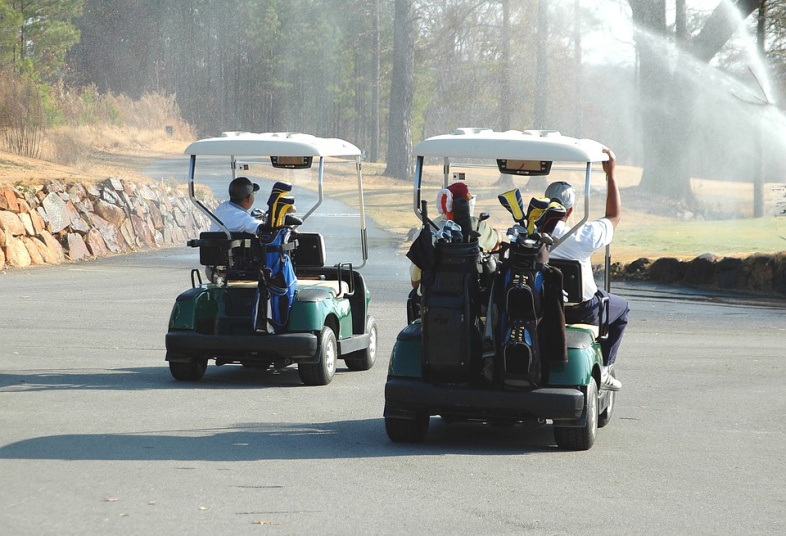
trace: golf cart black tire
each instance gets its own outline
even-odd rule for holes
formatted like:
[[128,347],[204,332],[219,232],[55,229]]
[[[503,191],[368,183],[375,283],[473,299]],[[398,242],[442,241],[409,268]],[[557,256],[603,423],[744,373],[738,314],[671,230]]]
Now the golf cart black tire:
[[363,371],[370,370],[373,366],[376,360],[377,340],[378,331],[376,322],[374,317],[368,316],[366,326],[366,332],[369,336],[369,346],[365,349],[350,353],[345,358],[345,363],[348,369],[352,371]]
[[591,379],[587,387],[587,393],[585,407],[587,419],[583,427],[566,427],[554,426],[554,434],[557,445],[560,449],[567,450],[589,450],[593,445],[596,437],[598,425],[598,389],[594,379]]
[[[614,411],[616,403],[616,391],[609,391],[609,401],[608,405],[604,411],[599,415],[598,422],[598,428],[602,428],[606,426],[612,418]],[[613,366],[610,372],[611,376],[616,378]]]
[[298,363],[298,372],[302,382],[306,385],[311,386],[321,386],[329,384],[332,380],[335,372],[338,347],[335,334],[329,326],[323,327],[320,335],[319,344],[317,352],[319,357],[318,362],[314,363]]
[[413,419],[390,417],[385,417],[385,425],[387,434],[391,441],[399,443],[422,443],[427,435],[430,418],[428,414],[420,414]]
[[177,361],[169,361],[170,372],[175,379],[179,381],[199,381],[204,377],[207,366],[207,358],[192,357],[187,361],[183,362]]

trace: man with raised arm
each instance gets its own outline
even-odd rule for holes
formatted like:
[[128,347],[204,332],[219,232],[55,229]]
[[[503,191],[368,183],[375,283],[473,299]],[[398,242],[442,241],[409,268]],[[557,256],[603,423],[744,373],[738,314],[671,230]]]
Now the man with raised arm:
[[[604,363],[604,368],[601,381],[601,389],[612,390],[620,390],[621,382],[609,374],[609,368],[616,360],[623,333],[628,322],[629,307],[627,301],[619,296],[598,288],[594,278],[591,261],[592,254],[610,244],[621,217],[621,199],[615,175],[615,154],[609,149],[604,147],[603,151],[610,158],[602,164],[607,180],[607,191],[605,215],[597,220],[585,222],[578,230],[550,252],[550,258],[578,260],[581,266],[583,287],[582,303],[565,308],[565,317],[568,324],[581,323],[598,325],[601,298],[609,297],[609,335],[607,339],[600,342]],[[566,210],[565,216],[556,226],[552,235],[557,240],[571,230],[566,221],[573,211],[576,195],[574,188],[567,182],[559,181],[550,184],[545,192],[545,196],[562,204]]]

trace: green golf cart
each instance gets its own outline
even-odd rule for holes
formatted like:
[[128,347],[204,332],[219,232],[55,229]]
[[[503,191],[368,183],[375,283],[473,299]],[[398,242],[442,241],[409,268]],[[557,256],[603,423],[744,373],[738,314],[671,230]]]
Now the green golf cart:
[[[217,365],[237,364],[251,368],[282,368],[296,364],[301,381],[307,385],[326,385],[333,379],[338,359],[351,371],[370,370],[376,359],[377,325],[368,308],[372,297],[359,270],[368,259],[360,149],[346,141],[295,133],[254,133],[234,132],[192,143],[184,152],[191,156],[188,175],[190,199],[196,208],[208,216],[218,230],[202,233],[187,244],[199,251],[200,264],[206,268],[191,271],[191,287],[178,296],[173,307],[166,336],[166,358],[173,378],[183,381],[201,380],[211,359]],[[204,166],[206,178],[217,157],[227,165],[227,183],[236,178],[240,169],[245,177],[268,176],[277,172],[283,177],[309,175],[308,182],[316,185],[317,192],[297,192],[293,185],[280,179],[272,185],[264,224],[254,234],[231,232],[209,207],[197,197],[195,187],[196,172]],[[326,265],[327,249],[331,236],[299,230],[324,202],[325,166],[351,165],[356,169],[360,225],[358,247],[360,258]],[[300,215],[294,213],[294,198],[315,197],[315,203]]]
[[[430,417],[438,415],[447,423],[470,421],[506,426],[527,422],[552,423],[558,448],[585,451],[593,446],[598,428],[608,424],[614,408],[615,392],[600,389],[603,362],[599,342],[608,331],[608,313],[602,313],[600,325],[564,325],[564,306],[581,302],[581,271],[577,261],[549,259],[549,251],[553,251],[589,218],[592,165],[608,159],[598,142],[571,138],[554,131],[517,131],[497,132],[486,129],[458,129],[455,133],[428,138],[415,146],[414,209],[423,226],[408,256],[424,270],[419,294],[410,298],[408,324],[398,335],[391,356],[385,390],[384,418],[387,434],[393,442],[423,442],[428,432]],[[505,191],[496,191],[500,203],[514,219],[500,250],[489,255],[479,249],[468,213],[461,216],[467,223],[460,224],[458,201],[453,199],[454,219],[438,224],[429,217],[424,192],[436,192],[465,177],[472,177],[473,192],[485,192],[503,183]],[[528,208],[515,181],[539,179],[544,186],[556,171],[584,179],[584,215],[561,240],[552,239],[547,226],[565,214],[564,206],[534,197]]]

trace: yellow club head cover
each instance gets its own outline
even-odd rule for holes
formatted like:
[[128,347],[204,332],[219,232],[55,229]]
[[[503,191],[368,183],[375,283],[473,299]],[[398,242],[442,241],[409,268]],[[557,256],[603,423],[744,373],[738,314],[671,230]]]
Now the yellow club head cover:
[[527,210],[526,221],[527,219],[527,232],[531,235],[536,229],[536,223],[538,219],[548,208],[551,201],[549,198],[543,197],[532,197]]
[[520,191],[519,189],[514,189],[497,196],[500,202],[512,215],[515,222],[521,223],[525,217],[523,206],[523,202]]

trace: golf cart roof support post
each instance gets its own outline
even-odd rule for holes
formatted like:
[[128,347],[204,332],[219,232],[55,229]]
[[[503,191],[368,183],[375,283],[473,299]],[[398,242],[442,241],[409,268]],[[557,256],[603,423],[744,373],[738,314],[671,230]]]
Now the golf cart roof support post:
[[421,192],[422,176],[424,169],[424,156],[417,156],[416,160],[414,178],[414,194],[413,201],[414,207],[414,212],[421,224],[426,225],[426,219],[433,229],[438,230],[438,226],[433,221],[429,219],[426,213],[426,201],[421,199]]
[[318,174],[318,197],[317,201],[308,211],[302,218],[302,221],[305,222],[310,215],[322,204],[324,197],[324,169],[325,159],[324,155],[319,157]]
[[355,268],[360,268],[364,267],[368,258],[368,246],[366,226],[364,201],[361,157],[358,155],[356,158],[356,167],[358,179],[359,210],[361,238],[362,259],[363,263]]
[[421,202],[421,190],[422,176],[424,165],[424,156],[417,156],[416,159],[414,175],[414,181],[413,210],[419,221],[423,220],[420,208]]
[[590,183],[592,168],[592,162],[587,162],[586,165],[584,194],[584,213],[583,218],[564,235],[560,238],[556,240],[551,248],[552,251],[558,247],[562,243],[570,236],[576,233],[581,226],[589,219],[590,199]]
[[362,258],[363,260],[361,264],[353,267],[357,269],[363,268],[366,264],[368,257],[368,246],[367,231],[365,227],[361,231],[361,240]]
[[189,170],[189,197],[192,203],[193,204],[212,221],[216,223],[219,227],[226,235],[228,239],[231,239],[231,234],[227,227],[202,203],[195,197],[195,181],[194,183],[196,160],[196,155],[190,155]]
[[443,164],[443,188],[447,188],[449,185],[450,163],[449,157],[445,157]]

